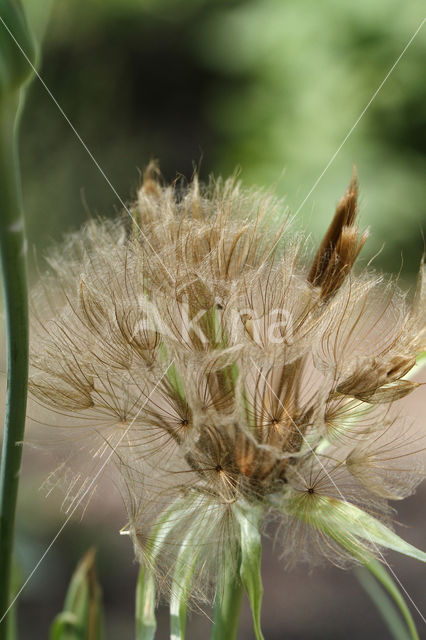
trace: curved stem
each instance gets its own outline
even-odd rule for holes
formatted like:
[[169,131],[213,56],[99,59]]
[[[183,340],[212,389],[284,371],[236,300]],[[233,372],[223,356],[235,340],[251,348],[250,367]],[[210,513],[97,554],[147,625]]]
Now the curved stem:
[[17,105],[12,102],[18,98],[14,96],[10,101],[3,101],[0,107],[0,249],[7,343],[7,387],[5,421],[0,471],[0,640],[7,638],[7,618],[5,614],[9,606],[14,525],[26,412],[26,405],[28,370],[28,315],[26,261],[26,246],[17,149],[17,124],[16,119]]
[[388,593],[397,606],[407,626],[410,635],[413,640],[419,640],[419,637],[414,620],[408,607],[397,585],[381,563],[377,559],[373,559],[364,565],[366,567]]

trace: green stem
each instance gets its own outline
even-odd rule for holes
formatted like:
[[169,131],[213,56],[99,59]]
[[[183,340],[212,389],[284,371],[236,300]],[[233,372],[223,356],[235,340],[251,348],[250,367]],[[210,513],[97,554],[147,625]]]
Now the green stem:
[[413,640],[419,640],[419,637],[414,620],[408,607],[397,585],[380,562],[377,560],[373,559],[369,562],[365,564],[366,567],[382,586],[389,594],[397,605],[409,631],[410,635]]
[[138,578],[135,601],[136,605],[135,613],[136,625],[136,640],[153,640],[155,636],[157,625],[155,614],[155,580],[154,573],[147,567],[141,565]]
[[0,640],[7,638],[7,617],[3,620],[5,613],[9,607],[14,527],[25,421],[28,372],[28,315],[26,261],[26,242],[22,209],[20,177],[17,148],[17,123],[16,119],[18,97],[15,93],[7,100],[3,100],[0,105],[0,250],[7,344],[7,386],[6,405],[0,474]]
[[237,636],[239,624],[241,606],[244,589],[243,585],[239,577],[238,573],[232,565],[231,560],[231,566],[225,570],[222,588],[218,588],[218,590],[215,601],[212,633],[211,640],[235,640]]
[[390,636],[395,640],[410,640],[411,636],[409,636],[406,628],[393,603],[377,581],[370,572],[363,567],[362,568],[356,567],[355,573],[361,585],[381,615],[388,629]]
[[12,631],[11,618],[8,614],[12,593],[12,557],[16,507],[26,413],[29,341],[26,263],[26,245],[17,144],[19,120],[25,95],[23,89],[30,78],[35,60],[35,45],[20,0],[0,0],[0,16],[1,20],[0,39],[1,58],[0,63],[0,260],[4,301],[7,351],[7,386],[3,441],[0,465],[0,640],[10,639]]

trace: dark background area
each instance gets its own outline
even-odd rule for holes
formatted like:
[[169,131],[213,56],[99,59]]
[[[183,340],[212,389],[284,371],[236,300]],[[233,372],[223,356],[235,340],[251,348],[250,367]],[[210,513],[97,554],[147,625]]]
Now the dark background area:
[[[44,40],[41,76],[123,201],[131,201],[139,184],[141,172],[151,158],[158,158],[166,180],[181,174],[189,178],[197,166],[202,177],[232,173],[237,167],[243,184],[272,188],[297,215],[293,225],[320,237],[350,179],[353,165],[357,165],[361,186],[361,224],[371,227],[371,238],[362,255],[365,262],[381,249],[375,266],[397,274],[401,268],[404,282],[411,283],[423,250],[426,94],[424,79],[426,31],[421,30],[302,209],[302,202],[420,23],[424,12],[423,3],[383,0],[350,2],[303,0],[193,0],[55,0]],[[30,245],[38,257],[65,233],[76,229],[91,215],[113,216],[123,206],[37,78],[32,84],[22,126],[21,147],[24,197]],[[117,535],[126,518],[119,494],[105,478],[82,520],[74,515],[25,590],[21,602],[22,639],[45,640],[51,620],[61,608],[69,578],[80,557],[92,545],[98,549],[97,566],[104,593],[108,640],[133,638],[134,590],[137,572],[128,538]],[[266,539],[263,567],[265,588],[263,623],[266,640],[388,638],[389,632],[353,574],[327,566],[311,573],[305,565],[287,573]],[[55,463],[39,448],[26,447],[18,517],[18,557],[23,577],[28,575],[63,522],[60,494],[46,497],[38,489]],[[409,527],[397,529],[406,539],[425,549],[424,489],[398,506],[398,519]],[[420,609],[425,609],[424,568],[413,560],[389,554],[394,570]],[[209,620],[193,611],[188,632],[189,640],[207,639]],[[424,415],[424,392],[419,389],[408,406],[419,416]],[[245,606],[240,640],[252,640],[250,614]],[[166,608],[160,615],[158,639],[168,638]],[[34,425],[29,424],[28,437],[31,442]],[[30,277],[35,278],[33,257]]]

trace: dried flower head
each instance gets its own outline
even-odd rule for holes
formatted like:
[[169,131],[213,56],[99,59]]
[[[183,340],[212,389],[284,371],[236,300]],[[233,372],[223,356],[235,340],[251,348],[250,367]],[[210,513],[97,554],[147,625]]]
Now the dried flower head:
[[[394,281],[363,271],[354,275],[353,265],[368,236],[357,228],[357,181],[354,177],[313,260],[309,258],[305,240],[289,234],[280,203],[268,195],[243,189],[234,179],[202,187],[196,178],[185,188],[162,185],[155,166],[149,165],[130,218],[125,216],[113,222],[90,222],[51,257],[52,275],[44,277],[35,297],[36,316],[33,341],[31,394],[60,417],[81,452],[90,453],[95,467],[113,451],[125,487],[129,520],[126,530],[131,534],[138,559],[167,587],[186,556],[194,589],[216,584],[217,577],[245,552],[248,527],[256,530],[271,517],[279,519],[283,555],[289,564],[301,559],[313,562],[319,554],[340,565],[380,555],[380,544],[420,558],[421,553],[403,541],[391,530],[388,501],[410,495],[423,476],[415,457],[422,445],[412,432],[409,423],[396,414],[391,404],[418,386],[406,377],[426,345],[425,315],[426,291],[422,266],[415,295],[410,305]],[[71,492],[71,505],[81,497],[88,486],[86,480]]]

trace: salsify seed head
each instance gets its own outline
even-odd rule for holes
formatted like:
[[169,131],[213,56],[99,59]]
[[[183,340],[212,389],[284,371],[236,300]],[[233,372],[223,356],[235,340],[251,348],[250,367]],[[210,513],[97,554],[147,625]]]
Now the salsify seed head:
[[[379,528],[392,517],[387,502],[409,496],[423,476],[416,457],[423,445],[406,418],[398,416],[393,403],[419,386],[407,377],[426,344],[425,315],[426,291],[422,265],[416,291],[410,304],[393,280],[362,270],[355,274],[353,266],[368,236],[357,227],[357,180],[354,176],[314,257],[310,256],[307,240],[289,232],[288,215],[271,195],[243,189],[235,179],[200,185],[196,176],[187,187],[163,186],[155,165],[149,165],[132,211],[112,222],[92,221],[49,256],[50,272],[43,277],[34,294],[31,391],[36,400],[57,416],[56,425],[70,434],[75,461],[89,453],[92,477],[108,456],[113,456],[123,486],[129,520],[125,530],[131,534],[139,561],[156,570],[162,586],[168,584],[184,541],[189,539],[197,559],[193,584],[214,583],[225,562],[238,555],[241,542],[240,514],[256,513],[256,523],[278,518],[282,552],[288,563],[325,556],[341,566],[379,553],[370,524],[374,520]],[[75,476],[67,495],[69,507],[86,495],[90,480],[78,483]]]

